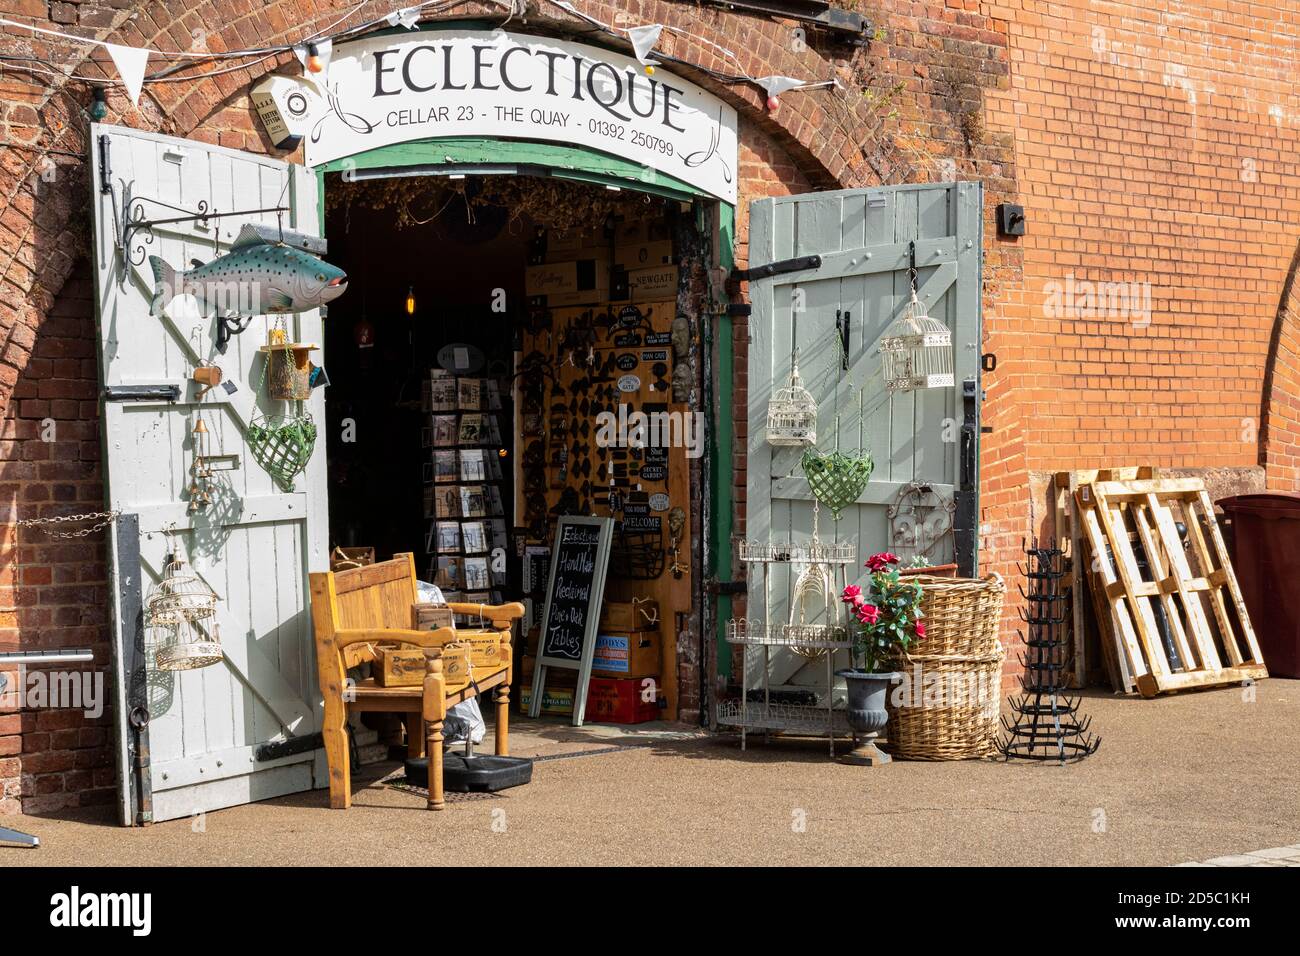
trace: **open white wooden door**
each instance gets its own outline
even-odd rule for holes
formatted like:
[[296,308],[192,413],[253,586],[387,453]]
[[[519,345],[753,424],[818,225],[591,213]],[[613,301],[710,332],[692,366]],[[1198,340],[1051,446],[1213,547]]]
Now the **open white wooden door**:
[[[808,543],[815,532],[822,543],[852,543],[858,555],[846,574],[848,583],[863,583],[865,558],[874,552],[893,551],[905,559],[920,555],[937,565],[956,561],[962,574],[975,574],[981,334],[982,192],[977,181],[850,189],[756,200],[751,204],[749,268],[760,271],[751,281],[746,538],[757,542]],[[818,404],[818,450],[870,451],[875,468],[864,492],[834,520],[827,508],[817,509],[800,461],[803,449],[767,444],[767,403],[774,390],[788,383],[796,354],[802,380]],[[952,331],[954,385],[890,395],[884,388],[879,343],[888,326],[902,314],[910,298],[913,249],[919,300]],[[751,571],[748,582],[749,616],[779,623],[833,624],[840,609],[792,607],[798,567],[774,564],[766,592],[761,574]],[[825,685],[826,665],[780,648],[771,654],[771,685]],[[750,654],[751,681],[761,680],[762,655]]]
[[[149,314],[154,281],[147,259],[153,254],[179,269],[220,256],[247,221],[319,237],[321,224],[315,179],[302,167],[251,154],[119,127],[91,125],[92,199],[106,493],[109,509],[119,513],[109,545],[114,611],[115,692],[121,820],[125,824],[165,820],[327,785],[323,753],[314,740],[321,718],[310,618],[308,572],[328,569],[325,440],[319,439],[308,467],[286,494],[252,457],[243,435],[256,414],[286,411],[259,389],[268,319],[260,315],[219,354],[215,316]],[[158,671],[142,641],[140,598],[161,575],[169,546],[174,546],[221,598],[217,609],[225,662],[191,671]],[[193,425],[201,413],[211,433],[211,454],[220,456],[211,506],[188,513]],[[198,364],[216,364],[238,388],[233,394],[218,386],[199,400],[192,374]],[[298,341],[322,342],[320,313],[287,316],[289,336]],[[122,399],[123,386],[178,387],[178,399]],[[320,427],[325,422],[322,388],[304,406]],[[221,217],[161,223],[207,212]],[[133,219],[156,222],[151,228],[127,227]]]

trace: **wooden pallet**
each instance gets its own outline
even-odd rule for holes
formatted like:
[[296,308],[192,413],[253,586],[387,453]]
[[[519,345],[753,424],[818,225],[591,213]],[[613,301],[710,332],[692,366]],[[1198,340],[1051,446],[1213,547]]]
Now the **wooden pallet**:
[[[1076,494],[1080,525],[1091,550],[1091,559],[1114,631],[1116,654],[1126,685],[1129,679],[1144,698],[1182,689],[1230,684],[1268,676],[1204,483],[1198,478],[1100,481],[1080,486]],[[1176,530],[1178,519],[1187,526],[1189,546],[1185,552]],[[1145,575],[1139,570],[1138,547],[1149,561]],[[1160,617],[1167,621],[1168,648],[1161,634]]]
[[[1101,590],[1100,576],[1096,574],[1090,546],[1082,528],[1076,503],[1076,493],[1080,487],[1102,481],[1159,478],[1158,469],[1152,466],[1127,467],[1060,472],[1055,474],[1055,533],[1058,545],[1064,550],[1067,576],[1063,583],[1072,594],[1070,623],[1072,658],[1072,685],[1083,689],[1103,668],[1114,690],[1123,693],[1136,692],[1136,684],[1122,656],[1116,652],[1115,638],[1117,630],[1110,608]],[[1091,600],[1101,653],[1101,661],[1090,659],[1086,637],[1086,607]]]

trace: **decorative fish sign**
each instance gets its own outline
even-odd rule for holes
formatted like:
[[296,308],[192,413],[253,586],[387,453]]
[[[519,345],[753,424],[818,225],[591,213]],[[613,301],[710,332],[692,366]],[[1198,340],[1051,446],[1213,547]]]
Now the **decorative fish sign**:
[[335,299],[346,290],[347,277],[343,270],[305,252],[281,243],[268,241],[253,225],[246,223],[227,253],[207,263],[193,260],[194,269],[179,272],[156,255],[148,258],[156,281],[150,311],[155,316],[178,295],[189,294],[196,298],[205,312],[214,311],[221,315],[252,315],[294,313],[311,310]]

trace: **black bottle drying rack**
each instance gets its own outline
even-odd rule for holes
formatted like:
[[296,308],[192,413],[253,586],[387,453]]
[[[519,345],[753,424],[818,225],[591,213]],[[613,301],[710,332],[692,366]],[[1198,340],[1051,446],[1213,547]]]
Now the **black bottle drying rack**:
[[1004,758],[1064,762],[1084,759],[1098,750],[1101,738],[1090,733],[1091,717],[1078,714],[1079,699],[1066,694],[1070,656],[1063,626],[1068,618],[1067,594],[1060,585],[1065,575],[1063,553],[1052,541],[1050,546],[1041,546],[1036,538],[1026,550],[1027,563],[1019,568],[1029,587],[1018,585],[1026,605],[1019,613],[1029,630],[1024,642],[1027,650],[1019,655],[1025,672],[1021,677],[1022,693],[1008,701],[1015,718],[1003,716],[1001,720],[1005,734],[997,744]]

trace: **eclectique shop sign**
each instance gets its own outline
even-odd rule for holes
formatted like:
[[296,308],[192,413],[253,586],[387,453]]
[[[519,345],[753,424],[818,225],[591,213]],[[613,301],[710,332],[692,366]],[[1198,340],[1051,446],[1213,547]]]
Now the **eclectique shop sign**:
[[734,204],[736,200],[737,118],[735,110],[710,93],[659,68],[651,77],[635,59],[593,46],[502,31],[440,30],[369,38],[337,46],[325,77],[326,102],[314,104],[306,135],[306,164],[314,166],[378,147],[434,137],[474,136],[537,140],[590,147],[667,174]]

